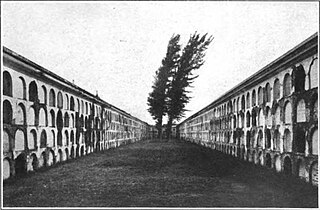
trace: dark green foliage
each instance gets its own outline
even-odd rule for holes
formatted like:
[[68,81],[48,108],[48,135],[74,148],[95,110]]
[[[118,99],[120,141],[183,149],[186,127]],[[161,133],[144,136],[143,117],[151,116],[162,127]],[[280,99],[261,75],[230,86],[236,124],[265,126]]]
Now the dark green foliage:
[[[153,91],[149,93],[148,102],[149,108],[148,110],[153,117],[157,122],[157,127],[160,128],[162,127],[162,118],[165,114],[167,110],[166,109],[166,104],[167,92],[169,84],[169,78],[173,69],[177,68],[177,62],[179,58],[180,45],[178,43],[180,39],[180,35],[173,35],[170,40],[167,49],[166,57],[162,61],[162,65],[156,72],[155,81],[153,87],[152,85]],[[161,132],[158,133],[161,135]]]
[[[207,38],[207,34],[200,36],[196,31],[190,38],[187,44],[180,54],[181,46],[179,45],[180,35],[173,35],[170,40],[168,45],[166,57],[162,61],[162,66],[158,69],[156,73],[154,85],[152,86],[153,90],[149,95],[148,100],[149,109],[148,110],[153,117],[157,122],[157,127],[160,131],[162,126],[162,118],[166,113],[168,116],[168,138],[171,134],[171,127],[173,120],[178,120],[183,117],[186,110],[185,107],[191,98],[187,95],[190,91],[186,90],[193,83],[194,79],[198,77],[193,75],[193,70],[199,69],[203,65],[204,61],[205,51],[213,39],[212,36]],[[161,131],[158,135],[161,136]]]
[[207,33],[201,37],[196,31],[193,35],[191,35],[187,44],[183,50],[176,69],[172,73],[172,81],[168,91],[168,96],[167,111],[169,120],[168,121],[168,126],[167,130],[168,138],[170,135],[171,127],[173,120],[178,120],[183,117],[186,110],[185,107],[188,102],[189,102],[190,98],[188,95],[189,91],[187,89],[193,82],[198,76],[194,76],[193,70],[199,69],[204,63],[203,59],[205,55],[205,51],[213,39],[213,37],[211,36],[207,38]]

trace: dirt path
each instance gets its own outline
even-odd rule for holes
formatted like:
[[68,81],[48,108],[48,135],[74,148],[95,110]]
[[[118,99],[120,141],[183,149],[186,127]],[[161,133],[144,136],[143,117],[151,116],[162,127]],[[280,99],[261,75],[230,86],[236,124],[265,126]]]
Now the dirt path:
[[318,203],[317,189],[295,179],[277,174],[273,171],[246,163],[212,150],[189,143],[173,141],[166,142],[152,141],[143,141],[137,143],[90,155],[55,166],[47,170],[38,172],[16,180],[10,181],[4,184],[3,195],[4,206],[26,206],[42,207],[46,206],[67,207],[183,207],[317,207]]

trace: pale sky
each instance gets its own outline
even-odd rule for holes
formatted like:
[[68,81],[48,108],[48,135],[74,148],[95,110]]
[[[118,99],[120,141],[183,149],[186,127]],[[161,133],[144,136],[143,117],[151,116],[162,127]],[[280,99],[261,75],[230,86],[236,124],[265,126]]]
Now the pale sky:
[[190,35],[197,31],[202,34],[207,33],[213,35],[214,39],[206,53],[205,64],[196,72],[200,75],[193,84],[192,98],[186,108],[190,110],[186,114],[186,118],[203,108],[233,87],[277,58],[319,30],[319,8],[317,2],[214,2],[204,1],[184,2],[180,1],[174,2],[135,2],[1,2],[2,16],[1,40],[3,45],[34,62],[59,75],[94,94],[98,91],[100,97],[106,101],[151,124],[155,124],[147,110],[147,101],[148,93],[152,91],[153,78],[166,52],[167,43],[172,34],[180,34],[182,38],[181,44],[185,45]]

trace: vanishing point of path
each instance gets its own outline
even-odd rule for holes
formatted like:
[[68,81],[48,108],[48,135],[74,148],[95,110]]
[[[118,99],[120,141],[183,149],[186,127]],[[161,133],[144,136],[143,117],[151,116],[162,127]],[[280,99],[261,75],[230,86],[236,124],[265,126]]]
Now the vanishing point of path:
[[4,207],[10,206],[59,207],[317,207],[318,203],[317,189],[292,177],[287,177],[281,174],[277,174],[271,170],[256,166],[250,163],[244,162],[216,151],[190,143],[171,140],[167,142],[156,140],[148,140],[101,152],[92,154],[54,166],[48,170],[40,171],[14,180],[10,180],[4,184],[3,193]]

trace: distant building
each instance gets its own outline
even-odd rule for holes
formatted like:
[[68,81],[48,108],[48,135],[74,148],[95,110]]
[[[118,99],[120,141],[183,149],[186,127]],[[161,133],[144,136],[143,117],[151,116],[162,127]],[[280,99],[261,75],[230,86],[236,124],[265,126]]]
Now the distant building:
[[[177,125],[173,123],[171,129],[171,138],[176,138],[177,136],[177,131],[176,127]],[[167,124],[164,124],[162,127],[162,135],[165,139],[167,136]]]
[[158,129],[154,126],[149,126],[149,133],[148,131],[149,138],[157,138],[158,136]]

